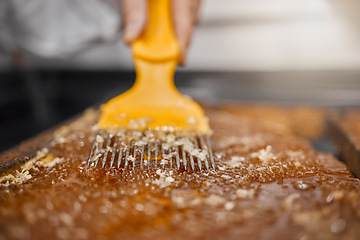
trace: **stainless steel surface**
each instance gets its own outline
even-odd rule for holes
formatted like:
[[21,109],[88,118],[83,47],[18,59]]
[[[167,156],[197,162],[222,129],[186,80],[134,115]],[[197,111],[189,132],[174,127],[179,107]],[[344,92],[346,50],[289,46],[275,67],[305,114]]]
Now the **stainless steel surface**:
[[360,107],[360,71],[267,71],[263,72],[232,72],[188,73],[180,74],[176,82],[179,86],[180,91],[202,101],[212,103],[218,103],[231,101],[242,102],[251,102],[270,103],[284,105],[300,105],[341,108],[348,107]]

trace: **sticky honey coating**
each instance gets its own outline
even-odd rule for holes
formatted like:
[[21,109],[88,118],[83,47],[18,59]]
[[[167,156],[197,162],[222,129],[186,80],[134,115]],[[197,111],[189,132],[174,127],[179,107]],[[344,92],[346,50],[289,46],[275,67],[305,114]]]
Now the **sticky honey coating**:
[[[212,137],[213,149],[218,170],[214,171],[201,171],[158,169],[147,169],[87,168],[86,162],[96,130],[94,126],[99,113],[92,111],[88,112],[80,119],[71,124],[58,129],[51,144],[45,149],[41,149],[36,157],[17,171],[31,177],[17,182],[8,175],[0,177],[0,239],[171,239],[340,239],[357,239],[360,232],[360,181],[351,176],[346,167],[330,154],[316,152],[307,141],[291,133],[291,128],[287,125],[274,129],[259,120],[213,108],[207,108],[206,111],[211,120],[214,133]],[[12,172],[14,178],[21,178],[17,172]]]

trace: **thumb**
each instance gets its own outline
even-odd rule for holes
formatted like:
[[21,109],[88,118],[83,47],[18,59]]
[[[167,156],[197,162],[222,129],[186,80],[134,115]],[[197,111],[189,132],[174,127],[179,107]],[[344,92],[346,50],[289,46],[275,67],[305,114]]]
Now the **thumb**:
[[192,0],[173,0],[172,3],[173,22],[175,31],[180,47],[180,60],[179,64],[184,66],[186,59],[186,55],[192,34],[192,30],[194,21],[193,16],[193,9]]
[[120,0],[121,2],[123,21],[123,39],[126,44],[130,44],[137,39],[144,30],[145,29],[148,17],[148,5],[147,0]]

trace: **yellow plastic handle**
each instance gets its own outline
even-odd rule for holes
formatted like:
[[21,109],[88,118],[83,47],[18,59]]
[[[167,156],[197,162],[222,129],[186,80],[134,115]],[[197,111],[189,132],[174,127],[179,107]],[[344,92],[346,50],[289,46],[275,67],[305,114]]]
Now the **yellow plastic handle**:
[[173,29],[171,9],[171,0],[148,0],[149,8],[148,6],[149,12],[148,23],[145,30],[142,34],[132,45],[132,51],[135,58],[139,58],[152,61],[163,61],[172,59],[176,59],[176,62],[178,62],[179,54],[180,52],[179,45],[175,36]]
[[[136,71],[136,81],[132,88],[126,92],[112,99],[102,107],[102,113],[98,122],[101,129],[117,128],[122,126],[131,129],[136,128],[141,125],[141,129],[163,129],[179,131],[185,130],[203,134],[209,132],[209,123],[203,111],[199,105],[187,97],[183,96],[176,88],[174,82],[174,74],[178,61],[180,52],[178,43],[174,34],[171,15],[171,0],[149,0],[149,12],[148,25],[143,33],[132,45],[132,50],[134,58],[134,63]],[[140,121],[143,124],[133,124]],[[145,124],[143,119],[147,119]]]

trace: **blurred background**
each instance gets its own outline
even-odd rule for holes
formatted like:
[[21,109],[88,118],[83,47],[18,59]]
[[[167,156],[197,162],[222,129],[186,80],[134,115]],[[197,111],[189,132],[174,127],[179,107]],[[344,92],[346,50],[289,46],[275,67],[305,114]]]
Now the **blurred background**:
[[[228,101],[255,102],[263,102],[290,105],[305,105],[343,108],[360,106],[360,1],[354,0],[203,0],[200,23],[195,31],[186,66],[177,68],[176,83],[180,91],[202,101],[213,103]],[[79,113],[87,107],[99,104],[123,92],[131,86],[135,78],[130,50],[121,39],[121,23],[120,10],[116,0],[0,0],[0,151],[5,150],[34,135],[58,123]]]

